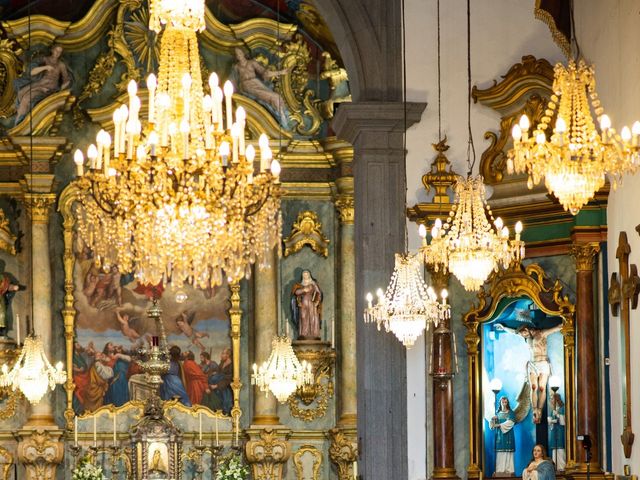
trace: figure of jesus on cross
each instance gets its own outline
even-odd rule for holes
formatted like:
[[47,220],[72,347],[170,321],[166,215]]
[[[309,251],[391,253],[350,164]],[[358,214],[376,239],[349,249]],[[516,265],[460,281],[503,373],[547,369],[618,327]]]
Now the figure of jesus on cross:
[[499,323],[495,325],[496,330],[503,331],[520,336],[524,339],[529,348],[531,357],[527,364],[527,375],[531,389],[531,405],[533,409],[533,422],[536,424],[540,423],[542,418],[542,412],[546,399],[547,394],[546,389],[549,378],[552,372],[547,351],[547,338],[552,334],[561,330],[562,326],[561,324],[549,329],[539,329],[534,327],[529,324],[522,325],[516,329],[507,327]]

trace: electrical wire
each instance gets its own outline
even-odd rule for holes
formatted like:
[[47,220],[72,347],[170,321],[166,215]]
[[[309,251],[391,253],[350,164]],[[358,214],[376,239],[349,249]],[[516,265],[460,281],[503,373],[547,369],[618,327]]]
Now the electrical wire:
[[467,158],[467,164],[468,168],[467,177],[470,178],[473,172],[476,160],[476,155],[471,124],[471,47],[470,0],[467,0],[467,98],[468,135]]

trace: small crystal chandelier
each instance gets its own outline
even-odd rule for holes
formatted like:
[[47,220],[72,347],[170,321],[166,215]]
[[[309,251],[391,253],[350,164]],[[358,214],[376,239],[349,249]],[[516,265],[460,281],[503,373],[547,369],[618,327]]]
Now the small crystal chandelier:
[[151,0],[150,5],[150,28],[158,32],[164,26],[161,42],[158,79],[152,74],[147,78],[148,100],[147,118],[143,125],[137,85],[133,80],[128,84],[128,105],[120,105],[113,114],[114,134],[100,130],[96,144],[87,148],[88,169],[85,173],[85,156],[78,150],[75,154],[78,194],[77,214],[79,235],[91,250],[97,263],[106,269],[116,266],[121,272],[132,272],[141,284],[153,284],[168,280],[179,286],[185,282],[204,288],[221,284],[225,277],[232,283],[249,276],[252,264],[260,260],[279,243],[281,235],[279,164],[273,157],[267,136],[262,134],[259,141],[259,167],[254,174],[254,160],[258,153],[253,145],[245,145],[246,111],[241,107],[232,109],[233,86],[228,80],[221,89],[215,72],[209,79],[210,95],[204,93],[196,32],[204,28],[204,0],[177,1]]
[[441,292],[442,303],[438,303],[436,295],[432,287],[427,287],[422,277],[422,258],[418,255],[413,254],[404,255],[396,254],[394,271],[386,291],[377,290],[377,303],[373,305],[373,297],[371,293],[367,294],[368,307],[364,310],[364,318],[366,323],[376,323],[379,331],[384,325],[385,331],[394,333],[398,339],[408,348],[412,347],[419,336],[432,324],[436,326],[450,315],[450,307],[447,303],[448,293],[446,289]]
[[58,362],[54,368],[50,363],[45,354],[41,337],[32,334],[27,336],[20,354],[11,371],[5,363],[2,367],[0,378],[0,386],[21,391],[31,404],[35,405],[39,402],[49,389],[53,390],[57,384],[65,383],[67,377],[63,367],[62,362]]
[[[422,252],[426,263],[432,265],[435,270],[450,271],[457,277],[467,291],[477,291],[493,271],[497,271],[500,266],[507,269],[513,262],[520,262],[524,255],[524,242],[520,239],[522,224],[519,220],[515,226],[515,240],[509,240],[509,230],[500,217],[493,219],[490,206],[486,202],[483,178],[479,176],[474,178],[459,179],[454,188],[455,200],[446,222],[443,225],[440,219],[436,220],[431,232],[431,243],[427,243],[427,233],[425,225],[420,225],[419,233],[423,240]],[[491,223],[487,218],[488,213]]]
[[284,403],[296,389],[306,384],[310,384],[313,380],[312,365],[304,360],[300,362],[294,352],[291,343],[291,339],[286,335],[273,337],[272,350],[268,359],[259,366],[254,363],[251,379],[252,385],[256,385],[265,394],[270,390],[280,403]]
[[[624,126],[619,134],[612,128],[610,119],[603,111],[595,86],[594,66],[586,64],[582,59],[577,63],[571,59],[566,68],[560,63],[556,64],[554,71],[553,94],[541,122],[530,132],[530,120],[525,114],[521,117],[519,123],[513,126],[512,133],[514,145],[508,154],[507,169],[509,173],[527,173],[530,190],[544,178],[547,189],[556,196],[565,209],[574,215],[583,207],[604,184],[607,176],[615,190],[623,174],[635,173],[640,162],[639,151],[640,122],[636,121],[631,128]],[[550,133],[549,124],[556,115],[555,129]],[[596,128],[592,113],[592,109],[600,125],[600,133]]]

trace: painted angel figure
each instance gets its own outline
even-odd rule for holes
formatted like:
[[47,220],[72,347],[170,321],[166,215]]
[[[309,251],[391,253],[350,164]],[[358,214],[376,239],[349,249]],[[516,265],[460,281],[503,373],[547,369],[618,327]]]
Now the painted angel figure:
[[185,311],[178,316],[175,321],[178,328],[181,332],[191,340],[192,344],[198,347],[202,351],[206,350],[205,346],[201,342],[199,339],[209,337],[209,333],[197,331],[192,325],[195,318],[195,311],[188,313]]
[[313,278],[309,270],[303,270],[301,282],[294,285],[292,289],[291,304],[293,322],[298,332],[298,339],[320,339],[321,325],[321,315],[323,294],[318,284]]
[[525,341],[530,351],[531,356],[527,364],[527,375],[531,388],[531,405],[533,409],[533,422],[538,425],[541,421],[542,413],[546,398],[546,389],[549,378],[551,374],[551,365],[549,361],[547,349],[547,338],[554,333],[561,331],[562,323],[550,329],[541,329],[535,328],[528,324],[522,325],[518,329],[509,328],[499,323],[495,325],[496,330],[501,330],[512,334],[521,336]]
[[135,324],[137,319],[133,318],[127,313],[122,313],[116,309],[115,315],[120,325],[121,331],[125,337],[127,337],[133,344],[140,338],[140,334],[133,328],[133,324]]
[[530,406],[529,384],[525,382],[517,399],[518,403],[516,408],[512,410],[509,400],[505,395],[501,397],[498,409],[490,421],[490,428],[495,431],[495,451],[496,455],[495,472],[496,475],[512,475],[515,471],[515,464],[514,459],[516,446],[513,428],[527,416]]

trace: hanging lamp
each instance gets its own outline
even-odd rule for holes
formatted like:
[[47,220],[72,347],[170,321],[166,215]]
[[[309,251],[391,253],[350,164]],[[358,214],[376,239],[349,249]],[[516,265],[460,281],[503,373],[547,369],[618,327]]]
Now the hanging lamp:
[[436,271],[449,271],[455,275],[467,291],[478,291],[493,271],[497,271],[500,267],[507,268],[514,262],[518,262],[524,257],[524,243],[521,239],[522,223],[517,221],[515,228],[515,238],[511,241],[509,230],[500,217],[494,219],[490,208],[486,201],[485,188],[482,176],[472,177],[476,159],[471,126],[471,63],[470,40],[470,6],[468,2],[467,7],[467,121],[468,128],[467,178],[460,177],[454,187],[454,202],[445,223],[437,218],[431,231],[431,242],[427,241],[427,228],[423,225],[419,225],[419,234],[422,238],[422,250],[424,262]]

